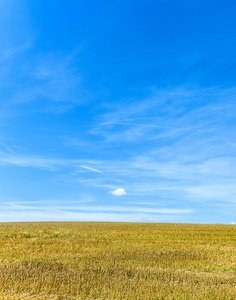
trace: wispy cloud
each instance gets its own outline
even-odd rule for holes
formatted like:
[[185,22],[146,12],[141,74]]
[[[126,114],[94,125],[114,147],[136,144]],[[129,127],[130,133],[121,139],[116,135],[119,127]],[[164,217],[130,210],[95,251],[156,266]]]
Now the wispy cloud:
[[103,172],[95,168],[92,168],[88,166],[84,165],[80,165],[81,168],[92,171],[93,172],[104,174]]
[[[224,89],[215,88],[203,90],[181,90],[162,92],[145,100],[141,103],[128,105],[126,110],[119,109],[109,112],[96,115],[98,122],[87,124],[90,133],[86,138],[96,135],[102,142],[99,147],[99,153],[106,153],[97,160],[96,143],[92,152],[86,153],[92,159],[56,159],[48,157],[20,156],[12,153],[1,155],[0,164],[9,164],[21,167],[43,168],[51,171],[66,170],[64,177],[85,187],[89,186],[114,195],[124,195],[125,190],[129,191],[127,196],[131,202],[135,202],[133,197],[145,197],[143,203],[149,196],[155,197],[156,201],[173,201],[177,198],[189,202],[214,201],[232,203],[236,202],[235,195],[236,162],[235,155],[236,147],[234,117],[234,98],[236,94],[236,89]],[[105,176],[94,177],[83,171],[84,176],[82,178],[80,168],[96,173],[104,174]],[[115,145],[118,150],[114,156],[114,150],[108,150]],[[116,188],[123,185],[124,191]],[[195,102],[195,106],[188,104]],[[74,148],[72,144],[67,147]]]
[[47,221],[81,221],[112,222],[127,222],[127,220],[130,222],[171,222],[179,220],[176,216],[162,215],[150,215],[146,213],[130,213],[122,214],[118,213],[88,212],[80,212],[62,211],[64,210],[58,211],[53,209],[48,211],[37,210],[33,211],[8,211],[0,212],[0,222],[22,222],[24,219],[24,222]]
[[[72,212],[81,211],[86,211],[90,212],[91,211],[114,212],[118,212],[122,213],[127,212],[142,212],[156,214],[185,214],[194,213],[194,209],[186,209],[166,208],[149,208],[145,207],[129,206],[109,206],[99,205],[101,206],[95,205],[91,205],[87,206],[79,205],[80,206],[73,205],[69,206],[61,205],[62,206],[54,205],[52,206],[48,205],[43,208],[40,206],[23,204],[23,205],[18,202],[11,202],[8,208],[15,209],[15,208],[25,210],[48,210],[53,209],[67,211],[74,211]],[[7,207],[4,208],[7,209]]]
[[131,202],[125,202],[126,204],[141,205],[147,205],[150,206],[148,205],[153,206],[160,205],[160,204],[153,202],[144,202],[140,201],[138,202],[133,201]]
[[[126,104],[126,110],[121,107],[110,107],[110,111],[99,116],[97,124],[90,130],[90,134],[95,135],[104,143],[104,147],[122,147],[123,152],[128,159],[103,161],[103,171],[114,179],[120,178],[129,187],[130,195],[155,195],[161,199],[179,197],[187,201],[199,201],[203,199],[222,201],[235,201],[235,190],[233,182],[236,178],[236,174],[234,166],[236,162],[235,157],[236,146],[234,117],[236,88],[224,89],[216,87],[207,89],[180,89],[165,91],[155,91],[153,95],[146,99],[134,104]],[[86,183],[103,188],[108,186],[104,177],[103,182],[93,179]]]
[[28,40],[22,41],[22,44],[15,45],[6,47],[1,49],[1,55],[0,62],[1,64],[5,64],[9,62],[10,60],[14,60],[17,56],[18,55],[27,51],[33,46],[33,42],[32,38],[29,37]]
[[[227,89],[212,88],[210,89],[180,89],[165,91],[156,91],[149,97],[133,104],[126,105],[125,109],[122,107],[111,107],[111,111],[100,116],[99,122],[95,127],[91,129],[90,133],[102,137],[104,142],[109,143],[130,143],[147,141],[149,144],[156,139],[162,142],[167,140],[174,141],[178,139],[193,140],[198,143],[199,139],[207,138],[221,134],[226,130],[222,126],[222,116],[225,124],[233,118],[232,110],[234,106],[233,100],[236,95],[236,88]],[[230,132],[234,129],[230,127]],[[221,104],[224,100],[224,105]]]
[[5,149],[9,152],[15,154],[15,153],[11,148],[1,141],[0,142],[0,143],[4,148]]
[[[29,8],[27,4],[12,3],[8,2],[8,4],[3,5],[0,14],[0,33],[1,37],[0,46],[0,65],[1,69],[0,80],[0,86],[4,90],[8,89],[6,96],[4,92],[1,95],[1,104],[4,104],[4,108],[15,110],[18,114],[25,113],[23,109],[19,109],[19,106],[25,107],[27,113],[27,107],[31,105],[30,111],[40,111],[55,114],[59,114],[71,109],[77,105],[86,102],[92,98],[92,95],[85,89],[81,83],[83,79],[82,74],[75,66],[82,47],[78,45],[73,49],[66,51],[54,50],[35,51],[37,45],[38,31],[31,19]],[[14,11],[18,11],[16,16]]]
[[[31,59],[35,61],[35,68],[29,67],[25,69],[23,75],[25,79],[20,89],[17,90],[8,101],[8,105],[12,105],[23,104],[36,101],[39,101],[44,104],[44,107],[35,106],[34,109],[38,109],[56,113],[60,112],[79,104],[83,103],[89,100],[92,96],[81,86],[82,77],[77,72],[75,73],[72,67],[78,53],[77,51],[70,53],[66,56],[59,53],[48,53],[42,57],[35,57]],[[53,102],[59,102],[60,106],[58,111],[58,104],[53,106]],[[62,108],[62,103],[63,105],[64,110]]]
[[127,218],[131,222],[155,222],[175,220],[177,215],[178,216],[195,213],[192,209],[170,209],[172,208],[161,209],[136,207],[116,206],[97,206],[91,205],[87,206],[79,205],[80,206],[73,205],[67,206],[63,205],[59,206],[55,204],[52,206],[44,201],[44,208],[40,205],[40,201],[35,202],[25,203],[18,202],[10,203],[5,205],[1,205],[0,222],[23,221],[21,220],[30,221],[45,221],[52,220],[63,221],[67,220],[82,221],[108,221],[127,222]]
[[[236,191],[236,124],[235,120],[236,102],[236,87],[232,69],[234,48],[228,51],[229,46],[227,34],[221,34],[226,43],[210,58],[213,49],[204,50],[200,45],[196,55],[190,48],[183,52],[182,44],[171,38],[162,45],[175,50],[167,54],[144,32],[151,32],[148,24],[143,30],[143,36],[135,36],[132,29],[124,34],[132,37],[128,55],[136,51],[132,59],[120,53],[116,61],[108,54],[115,44],[105,49],[99,34],[105,25],[96,20],[96,26],[82,17],[78,23],[71,10],[73,6],[69,5],[66,9],[69,13],[64,15],[67,26],[63,26],[60,19],[65,5],[58,5],[58,15],[50,17],[51,5],[47,0],[36,9],[26,1],[0,1],[0,129],[0,165],[4,173],[1,193],[3,202],[22,194],[22,200],[65,197],[64,202],[72,197],[91,196],[98,204],[93,206],[86,205],[50,206],[50,212],[44,211],[43,204],[37,206],[37,212],[46,218],[55,218],[57,211],[60,219],[64,218],[87,220],[91,219],[98,220],[122,220],[129,214],[128,220],[176,220],[183,212],[186,221],[188,213],[177,209],[204,207],[208,205],[213,210],[217,206],[234,208]],[[31,207],[15,206],[15,210],[21,210],[21,217],[28,217],[31,211],[36,217],[36,205]],[[82,15],[91,9],[84,4],[78,12]],[[115,10],[112,6],[101,11],[104,16]],[[109,20],[109,27],[112,31],[118,26],[114,20]],[[187,45],[192,45],[194,37],[185,35]],[[142,38],[146,48],[136,48]],[[104,39],[110,38],[110,29],[104,34]],[[229,54],[226,59],[221,57],[225,51]],[[210,39],[214,46],[216,33]],[[204,35],[204,41],[209,39],[209,32]],[[157,17],[152,26],[159,26]],[[214,211],[214,215],[221,216],[220,211]],[[226,25],[221,31],[229,32]],[[70,34],[73,29],[80,34]],[[14,178],[14,189],[12,189],[12,178]],[[157,10],[162,13],[162,5]],[[79,211],[69,211],[69,206],[73,209]],[[37,194],[34,187],[41,191]],[[182,26],[178,31],[181,35]],[[230,221],[235,219],[230,215]],[[62,30],[65,34],[58,34]]]
[[[61,168],[69,167],[70,168],[74,169],[83,167],[82,168],[90,170],[94,172],[97,172],[102,173],[102,172],[96,169],[87,167],[85,165],[81,165],[81,163],[92,163],[99,164],[99,161],[86,160],[80,159],[62,159],[47,157],[40,157],[28,155],[29,156],[17,155],[14,151],[14,155],[8,154],[1,154],[0,157],[0,164],[11,165],[18,167],[25,167],[42,169],[46,169],[50,171],[57,171]],[[8,151],[11,152],[13,151]]]
[[0,164],[11,165],[13,165],[19,167],[26,167],[43,169],[47,169],[51,171],[55,171],[59,169],[57,168],[60,166],[66,165],[65,161],[61,160],[46,158],[41,158],[29,156],[19,156],[5,155],[0,157]]

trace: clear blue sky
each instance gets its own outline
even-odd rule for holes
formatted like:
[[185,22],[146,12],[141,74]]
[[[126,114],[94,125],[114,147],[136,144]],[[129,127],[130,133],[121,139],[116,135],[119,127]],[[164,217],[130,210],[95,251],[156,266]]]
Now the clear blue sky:
[[236,222],[236,37],[236,1],[150,0],[127,0],[111,1],[73,0],[69,1],[53,0],[0,0],[0,221],[44,221],[53,220],[94,221],[232,223]]

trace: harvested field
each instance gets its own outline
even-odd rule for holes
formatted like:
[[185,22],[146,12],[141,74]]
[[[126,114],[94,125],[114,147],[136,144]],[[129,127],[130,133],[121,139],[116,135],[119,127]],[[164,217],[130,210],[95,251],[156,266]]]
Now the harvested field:
[[0,299],[184,299],[236,299],[236,225],[161,224],[127,223],[105,223],[54,222],[50,223],[0,223]]

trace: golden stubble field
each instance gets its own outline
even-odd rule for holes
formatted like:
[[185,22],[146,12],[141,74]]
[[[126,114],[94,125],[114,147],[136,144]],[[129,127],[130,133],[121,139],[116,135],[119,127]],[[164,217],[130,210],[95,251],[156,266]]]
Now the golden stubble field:
[[51,222],[49,223],[0,223],[0,299],[165,299],[236,299],[236,225],[157,224],[131,223],[109,223]]

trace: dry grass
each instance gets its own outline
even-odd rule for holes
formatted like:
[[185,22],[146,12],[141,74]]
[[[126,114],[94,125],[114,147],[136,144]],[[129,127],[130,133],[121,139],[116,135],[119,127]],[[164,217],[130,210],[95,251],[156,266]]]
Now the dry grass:
[[10,223],[0,224],[0,299],[182,299],[236,299],[236,225],[151,224],[119,223],[67,223]]

